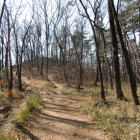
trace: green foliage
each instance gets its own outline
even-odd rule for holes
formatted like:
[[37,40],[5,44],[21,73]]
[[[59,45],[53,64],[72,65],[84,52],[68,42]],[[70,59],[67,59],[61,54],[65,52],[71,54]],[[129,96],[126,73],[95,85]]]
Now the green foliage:
[[24,101],[23,107],[20,111],[19,113],[12,115],[15,116],[13,120],[16,121],[20,122],[24,122],[26,120],[33,110],[38,109],[41,107],[42,101],[41,97],[37,89],[38,88],[33,88],[33,89],[35,92],[31,94],[29,92],[29,96],[25,102]]
[[30,112],[34,110],[35,109],[39,108],[40,104],[41,106],[42,100],[39,94],[36,94],[28,98],[27,103],[27,107],[29,111]]
[[[33,112],[35,109],[39,109],[41,108],[42,100],[37,88],[33,88],[32,90],[33,90],[22,104],[20,108],[16,110],[15,109],[15,113],[12,113],[9,117],[9,121],[12,122],[13,126],[15,123],[15,125],[19,123],[24,122],[28,119],[29,116],[33,116]],[[0,140],[16,140],[10,137],[9,138],[9,134],[11,134],[17,133],[17,132],[15,128],[11,129],[15,132],[11,133],[11,131],[9,132],[10,133],[5,135],[6,134],[2,131],[0,131]]]
[[135,0],[137,1],[131,3],[129,2],[126,4],[124,4],[124,8],[123,6],[121,13],[120,14],[120,18],[123,24],[124,25],[125,25],[128,30],[129,31],[133,29],[137,30],[138,29],[139,31],[139,4],[138,0]]
[[25,109],[20,112],[20,121],[23,122],[26,120],[29,115],[29,111],[28,108]]

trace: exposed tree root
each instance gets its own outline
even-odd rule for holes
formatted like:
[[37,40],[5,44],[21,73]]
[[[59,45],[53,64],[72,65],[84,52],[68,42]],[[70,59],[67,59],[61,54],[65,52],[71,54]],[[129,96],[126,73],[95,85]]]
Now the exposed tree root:
[[97,106],[99,107],[104,106],[109,106],[109,104],[106,100],[102,100],[94,104],[94,107],[98,107]]
[[38,138],[30,132],[28,131],[30,130],[28,130],[20,124],[18,123],[17,122],[16,127],[21,130],[22,130],[22,132],[28,136],[33,140],[39,140],[39,138]]
[[12,106],[8,106],[0,110],[0,113],[3,113],[4,114],[11,110]]

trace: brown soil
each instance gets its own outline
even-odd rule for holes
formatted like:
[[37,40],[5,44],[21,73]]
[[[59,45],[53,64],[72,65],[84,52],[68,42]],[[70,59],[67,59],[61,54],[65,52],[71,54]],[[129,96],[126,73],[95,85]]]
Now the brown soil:
[[[80,103],[86,100],[88,98],[86,97],[79,96],[73,95],[64,95],[60,94],[61,90],[63,90],[64,86],[62,83],[58,83],[53,77],[54,76],[49,76],[50,80],[53,84],[54,86],[45,87],[45,81],[38,80],[28,79],[24,77],[24,81],[32,86],[36,86],[40,91],[43,101],[43,109],[35,113],[35,117],[30,119],[29,120],[21,129],[22,129],[24,133],[28,134],[29,139],[38,140],[108,140],[107,136],[101,131],[99,127],[98,122],[91,121],[90,117],[86,113],[82,113],[80,110]],[[36,84],[39,83],[41,84]]]

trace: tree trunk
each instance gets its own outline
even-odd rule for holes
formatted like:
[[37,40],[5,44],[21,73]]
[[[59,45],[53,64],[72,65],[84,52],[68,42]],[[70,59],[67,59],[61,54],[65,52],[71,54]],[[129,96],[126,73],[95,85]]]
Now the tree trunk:
[[[125,42],[126,46],[128,46],[128,47],[131,52],[132,53],[135,66],[135,70],[137,74],[137,78],[140,82],[140,76],[139,65],[137,59],[138,57],[140,61],[140,56],[137,44],[135,42],[135,49],[132,45],[131,42],[127,33],[122,25],[120,25],[123,32],[125,36],[125,38],[126,42],[125,40],[126,44]],[[134,35],[134,32],[133,33]]]
[[122,91],[121,83],[120,78],[120,68],[119,64],[118,51],[118,45],[115,29],[115,25],[113,17],[113,12],[111,8],[110,0],[108,0],[108,8],[109,16],[110,28],[112,40],[113,54],[114,67],[115,73],[115,85],[116,95],[116,99],[122,100],[124,99],[124,95]]
[[[68,86],[68,75],[67,76],[66,65],[65,65],[65,61],[67,60],[65,59],[65,53],[64,53],[63,49],[59,41],[55,31],[54,31],[55,38],[58,44],[58,46],[60,50],[60,61],[62,61],[62,66],[63,66],[63,74],[64,74],[64,78],[67,86]],[[62,59],[62,60],[61,60]],[[61,62],[60,62],[61,63]]]
[[8,40],[7,44],[9,57],[10,71],[9,84],[9,93],[8,94],[10,95],[8,95],[10,99],[12,97],[12,93],[13,83],[13,69],[12,64],[11,51],[11,46],[10,42],[11,44],[10,39],[11,30],[10,23],[10,18],[9,20],[10,15],[8,9],[7,10],[7,19],[8,33]]
[[17,71],[18,79],[18,90],[22,90],[22,84],[21,75],[21,71],[22,65],[20,63],[17,67]]
[[44,59],[43,61],[43,56],[42,54],[41,60],[41,64],[40,68],[41,66],[40,71],[40,75],[43,76],[43,63]]
[[4,42],[3,35],[2,33],[1,40],[1,66],[3,69],[4,65]]
[[128,54],[127,50],[125,46],[125,44],[123,38],[122,32],[119,22],[117,13],[116,13],[114,4],[113,0],[109,0],[110,5],[109,7],[113,10],[111,10],[113,15],[111,16],[115,16],[113,18],[114,21],[115,19],[116,25],[116,26],[119,38],[121,44],[121,48],[125,59],[125,62],[129,78],[129,81],[130,85],[133,98],[135,104],[138,105],[140,104],[138,98],[137,93],[137,89],[135,76],[132,69]]
[[106,50],[106,40],[105,39],[103,30],[101,30],[101,32],[104,44],[104,56],[106,64],[107,64],[109,76],[110,86],[110,87],[113,91],[113,85],[112,74],[111,69],[108,58],[107,59]]
[[97,82],[99,82],[99,77],[98,66],[96,69],[96,73],[94,83],[95,88],[97,86]]

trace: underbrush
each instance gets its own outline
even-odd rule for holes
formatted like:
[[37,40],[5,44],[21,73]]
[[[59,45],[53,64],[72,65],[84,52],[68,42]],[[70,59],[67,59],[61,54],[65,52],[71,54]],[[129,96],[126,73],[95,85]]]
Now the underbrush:
[[40,95],[38,89],[33,87],[31,92],[28,92],[28,95],[25,100],[20,106],[19,108],[15,109],[13,113],[9,116],[8,121],[9,126],[8,127],[10,128],[7,128],[7,125],[4,125],[1,130],[0,133],[0,140],[14,140],[20,138],[26,139],[25,138],[27,137],[23,136],[23,135],[18,128],[18,127],[21,123],[21,126],[28,118],[34,114],[33,111],[37,109],[40,109],[42,104],[42,100]]
[[32,90],[34,91],[30,94],[31,93],[27,93],[29,94],[26,100],[23,104],[22,106],[23,106],[18,113],[14,115],[16,120],[18,120],[18,122],[23,122],[27,119],[30,114],[31,116],[32,111],[36,109],[39,109],[41,107],[42,101],[41,97],[38,90],[36,89],[38,88],[33,88]]
[[10,136],[3,133],[1,129],[0,132],[0,140],[17,140],[15,139]]
[[140,107],[138,106],[136,106],[129,102],[117,101],[112,102],[108,102],[109,104],[109,106],[101,106],[95,107],[95,101],[93,100],[89,100],[82,104],[81,105],[81,109],[85,112],[89,113],[91,116],[93,120],[97,120],[100,122],[100,126],[102,130],[108,134],[111,139],[116,140],[138,140],[140,137]]

